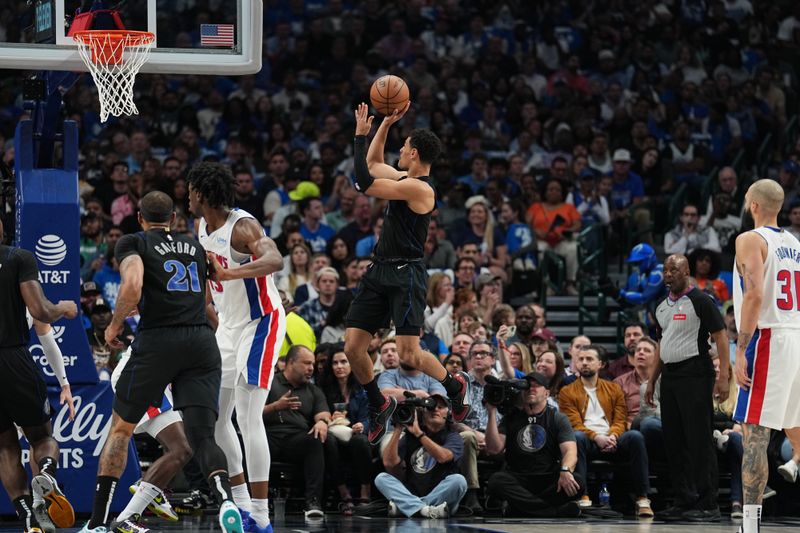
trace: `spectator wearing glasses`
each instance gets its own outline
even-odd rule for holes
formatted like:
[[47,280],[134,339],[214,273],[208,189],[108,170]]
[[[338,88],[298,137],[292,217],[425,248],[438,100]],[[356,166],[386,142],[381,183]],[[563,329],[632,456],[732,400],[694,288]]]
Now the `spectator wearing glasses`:
[[665,235],[664,244],[664,251],[668,254],[681,254],[688,255],[698,248],[702,248],[717,252],[721,251],[718,235],[712,227],[700,226],[699,221],[699,211],[696,205],[688,204],[683,207],[679,225]]
[[444,358],[443,362],[443,366],[451,373],[455,373],[463,370],[464,372],[467,368],[465,359],[462,355],[455,353],[451,353]]
[[470,404],[472,408],[464,423],[457,426],[464,441],[464,452],[461,463],[462,472],[467,480],[468,491],[462,505],[476,513],[483,511],[477,499],[477,492],[479,488],[477,461],[479,455],[485,453],[486,441],[485,434],[489,416],[486,406],[483,402],[484,389],[487,376],[499,377],[494,369],[495,363],[495,352],[490,342],[479,340],[470,345],[469,356]]
[[475,289],[474,282],[477,270],[477,265],[474,259],[467,257],[462,257],[456,262],[455,271],[455,281],[454,286],[456,289],[461,288]]

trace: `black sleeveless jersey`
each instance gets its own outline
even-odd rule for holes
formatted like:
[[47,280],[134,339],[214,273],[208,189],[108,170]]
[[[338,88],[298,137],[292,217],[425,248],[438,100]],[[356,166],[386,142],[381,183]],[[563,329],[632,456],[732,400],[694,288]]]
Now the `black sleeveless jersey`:
[[[375,250],[375,259],[420,259],[424,257],[424,244],[426,240],[432,211],[425,214],[415,213],[404,200],[390,200],[385,212],[382,232]],[[411,178],[405,176],[399,180],[408,179],[420,179],[430,186],[429,177]]]
[[141,318],[137,329],[142,329],[171,326],[186,326],[207,324],[206,309],[207,266],[205,250],[195,239],[179,234],[173,234],[162,229],[155,229],[123,236],[116,245],[115,256],[120,263],[131,254],[141,256],[144,266],[142,293],[139,308]]
[[30,329],[27,322],[26,313],[26,306],[21,294],[20,283],[38,280],[39,273],[36,259],[32,253],[23,249],[0,245],[0,348],[27,346],[30,339]]

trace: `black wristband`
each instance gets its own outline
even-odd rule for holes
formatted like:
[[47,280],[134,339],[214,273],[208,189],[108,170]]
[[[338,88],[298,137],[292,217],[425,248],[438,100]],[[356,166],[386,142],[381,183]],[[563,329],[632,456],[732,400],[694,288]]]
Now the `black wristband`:
[[354,139],[354,166],[356,181],[356,187],[361,192],[366,192],[372,184],[374,180],[370,174],[366,160],[366,135],[356,135]]

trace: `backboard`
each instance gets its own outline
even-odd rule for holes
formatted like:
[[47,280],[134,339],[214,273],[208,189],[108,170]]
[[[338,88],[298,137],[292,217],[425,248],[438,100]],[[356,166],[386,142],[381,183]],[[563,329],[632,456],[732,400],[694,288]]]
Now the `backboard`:
[[[153,32],[156,42],[148,60],[140,70],[144,73],[226,75],[244,75],[258,72],[261,67],[262,45],[263,9],[261,0],[208,0],[201,2],[186,0],[110,0],[105,3],[107,7],[118,11],[126,29]],[[92,5],[92,0],[7,0],[0,5],[0,69],[87,71],[80,58],[76,46],[68,32],[78,9],[88,10]]]

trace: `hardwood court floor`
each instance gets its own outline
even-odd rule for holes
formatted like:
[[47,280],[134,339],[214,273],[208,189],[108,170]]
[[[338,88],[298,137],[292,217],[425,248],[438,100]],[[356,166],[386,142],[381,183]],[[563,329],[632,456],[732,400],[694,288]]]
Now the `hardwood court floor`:
[[[323,522],[306,522],[301,515],[287,515],[285,519],[273,525],[276,532],[316,533],[341,532],[368,533],[427,533],[443,531],[465,533],[493,532],[512,533],[535,532],[562,533],[736,533],[739,524],[728,521],[707,524],[667,523],[657,521],[617,520],[536,520],[475,518],[440,520],[369,518],[356,517],[346,518],[336,515],[328,515]],[[154,531],[174,532],[183,531],[196,533],[219,532],[219,527],[213,516],[198,517],[183,517],[182,521],[174,524],[155,519],[148,519],[145,524]],[[770,520],[762,525],[761,533],[787,533],[800,530],[800,518]],[[0,526],[0,532],[19,532],[22,528],[19,522],[2,522]],[[58,530],[75,533],[78,528]]]

